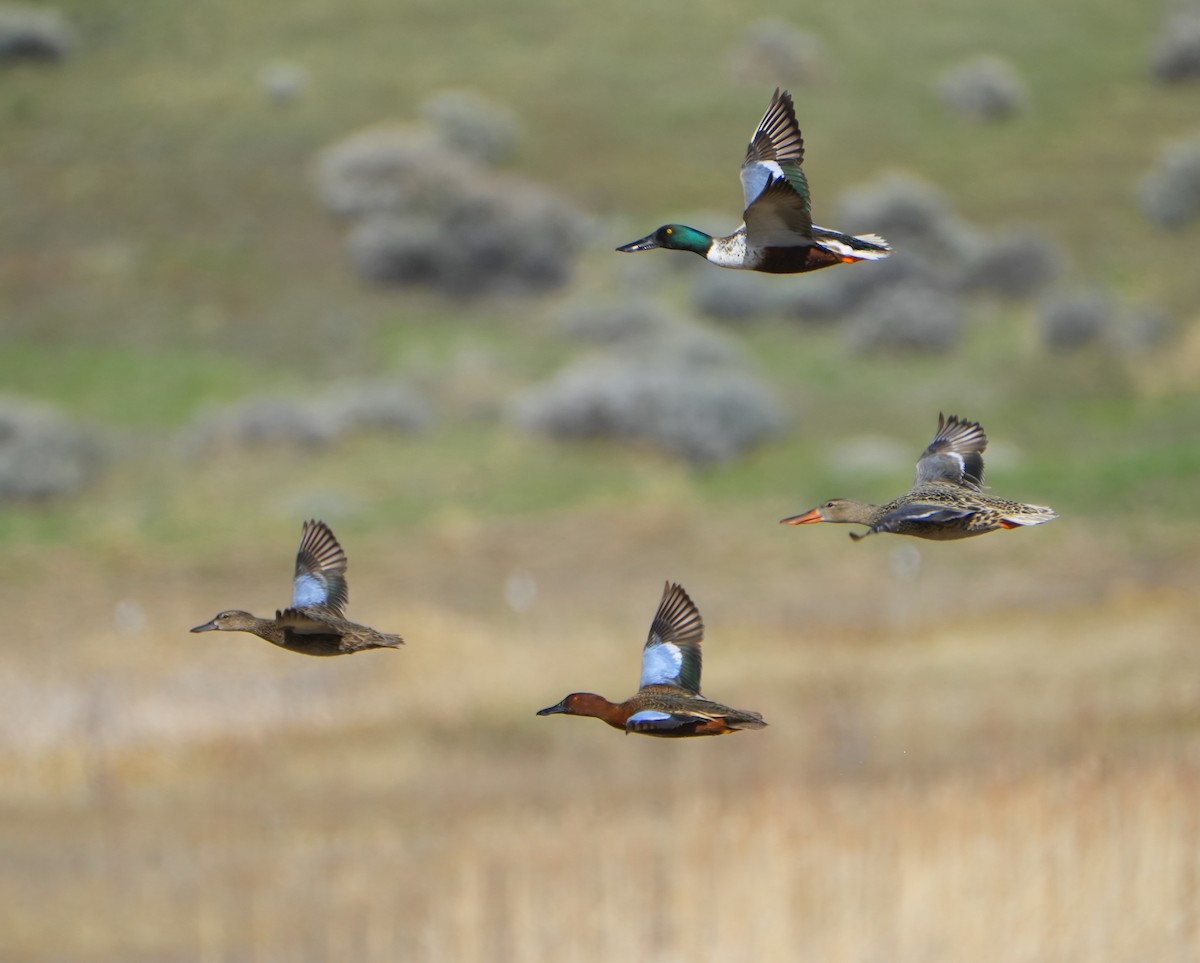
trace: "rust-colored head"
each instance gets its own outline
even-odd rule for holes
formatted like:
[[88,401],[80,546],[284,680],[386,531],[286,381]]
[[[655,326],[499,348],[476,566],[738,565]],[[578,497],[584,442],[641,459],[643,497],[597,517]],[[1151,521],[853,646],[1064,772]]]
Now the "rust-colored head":
[[540,710],[536,713],[539,717],[554,714],[567,714],[589,716],[597,715],[595,709],[601,706],[609,704],[607,700],[597,694],[582,692],[576,692],[568,695],[555,705]]
[[598,718],[617,728],[623,728],[629,712],[623,705],[615,704],[597,694],[585,692],[576,692],[569,695],[555,705],[539,710],[536,714],[540,716],[563,714],[583,716]]

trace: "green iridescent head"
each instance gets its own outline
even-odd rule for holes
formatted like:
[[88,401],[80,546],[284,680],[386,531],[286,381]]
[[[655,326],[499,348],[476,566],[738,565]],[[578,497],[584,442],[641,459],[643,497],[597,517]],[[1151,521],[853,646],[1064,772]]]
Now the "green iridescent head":
[[694,228],[678,224],[669,224],[661,227],[646,237],[615,248],[620,252],[634,252],[662,248],[689,251],[705,256],[709,250],[713,240],[711,236]]

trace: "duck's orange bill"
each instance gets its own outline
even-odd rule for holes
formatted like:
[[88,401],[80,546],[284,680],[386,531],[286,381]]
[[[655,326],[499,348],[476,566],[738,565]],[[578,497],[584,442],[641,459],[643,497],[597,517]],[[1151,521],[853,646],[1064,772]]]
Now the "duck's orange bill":
[[809,524],[824,521],[818,508],[814,509],[799,515],[789,517],[781,520],[781,524],[797,525]]

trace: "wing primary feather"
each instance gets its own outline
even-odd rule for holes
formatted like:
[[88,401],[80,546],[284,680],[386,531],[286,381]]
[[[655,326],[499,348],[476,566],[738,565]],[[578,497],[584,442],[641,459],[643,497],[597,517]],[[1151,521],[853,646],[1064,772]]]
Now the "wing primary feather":
[[348,588],[345,576],[347,561],[344,551],[327,525],[323,521],[311,520],[304,523],[295,563],[293,606],[323,605],[340,614],[348,602]]
[[791,94],[776,87],[771,101],[748,146],[743,164],[772,160],[799,166],[803,161],[804,153],[803,138],[796,117]]
[[702,618],[699,611],[682,586],[676,583],[667,582],[650,630],[650,641],[656,639],[662,643],[687,644],[698,645],[702,642],[704,629]]
[[954,413],[949,416],[939,413],[938,429],[933,439],[918,461],[916,479],[918,485],[933,482],[947,482],[979,490],[983,489],[984,469],[983,452],[986,448],[988,439],[980,423],[958,418]]
[[704,628],[700,613],[682,586],[667,581],[643,650],[641,686],[665,684],[678,686],[695,693],[699,693],[702,663],[701,645]]

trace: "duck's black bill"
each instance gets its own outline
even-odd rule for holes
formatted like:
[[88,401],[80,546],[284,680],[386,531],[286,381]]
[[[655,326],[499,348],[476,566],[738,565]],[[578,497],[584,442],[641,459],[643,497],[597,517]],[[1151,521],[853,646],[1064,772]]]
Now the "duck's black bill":
[[619,252],[635,252],[649,250],[658,248],[661,246],[655,239],[653,234],[643,238],[618,247],[615,250]]
[[190,632],[195,633],[209,631],[213,631],[217,629],[217,627],[214,620],[190,629]]
[[537,711],[535,715],[543,716],[566,713],[565,700],[557,704]]

